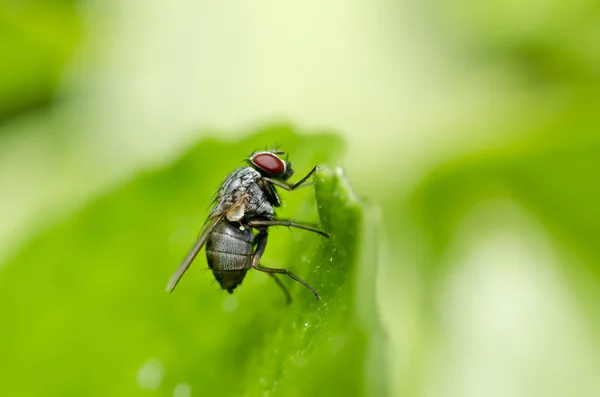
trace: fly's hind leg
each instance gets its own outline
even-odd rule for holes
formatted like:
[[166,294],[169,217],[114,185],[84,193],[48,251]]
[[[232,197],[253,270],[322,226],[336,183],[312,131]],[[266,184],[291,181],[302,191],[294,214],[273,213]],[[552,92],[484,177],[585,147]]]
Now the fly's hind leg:
[[[265,250],[267,241],[268,233],[266,229],[261,229],[255,237],[254,241],[254,245],[256,245],[256,248],[252,258],[251,266],[254,268],[257,266]],[[284,294],[286,298],[286,303],[289,304],[293,301],[290,293],[288,289],[276,275],[272,273],[268,273],[273,279],[281,289]]]
[[261,229],[255,240],[256,246],[255,252],[252,258],[251,267],[257,270],[267,273],[272,276],[283,291],[286,296],[288,303],[291,302],[291,296],[286,286],[277,278],[276,273],[284,274],[301,284],[312,292],[318,301],[320,298],[316,290],[303,280],[296,276],[287,269],[278,269],[259,266],[259,262],[265,250],[268,236],[268,233],[266,229]]

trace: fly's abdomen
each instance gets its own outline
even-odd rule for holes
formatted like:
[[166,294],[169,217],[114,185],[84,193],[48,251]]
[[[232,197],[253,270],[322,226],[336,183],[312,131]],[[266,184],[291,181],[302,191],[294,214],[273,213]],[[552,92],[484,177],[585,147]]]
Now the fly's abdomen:
[[231,223],[225,220],[215,227],[208,239],[206,245],[207,262],[217,280],[223,289],[232,292],[235,287],[240,284],[251,265],[253,250],[252,244],[253,236],[251,229],[248,226],[241,230],[239,224]]

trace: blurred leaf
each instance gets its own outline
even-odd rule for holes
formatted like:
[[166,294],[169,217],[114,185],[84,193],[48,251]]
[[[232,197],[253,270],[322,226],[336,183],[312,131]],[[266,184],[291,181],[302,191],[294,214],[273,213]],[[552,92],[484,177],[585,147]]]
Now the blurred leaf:
[[62,75],[62,71],[71,57],[74,49],[79,40],[81,27],[75,2],[60,1],[56,2],[26,1],[0,1],[0,77],[0,121],[29,109],[47,105],[53,97]]
[[[0,395],[91,396],[122,395],[173,395],[174,388],[188,383],[193,395],[262,395],[266,393],[306,395],[301,391],[316,390],[323,382],[336,381],[326,386],[345,395],[369,394],[364,387],[378,387],[375,381],[366,379],[367,365],[377,355],[371,343],[378,330],[374,307],[372,261],[357,263],[359,256],[369,255],[369,248],[363,241],[364,211],[341,174],[323,169],[315,176],[315,187],[282,194],[284,205],[279,211],[280,217],[316,222],[315,190],[322,227],[331,233],[331,240],[303,231],[273,228],[263,262],[265,266],[289,268],[319,291],[322,299],[317,302],[309,291],[293,281],[284,279],[295,301],[288,307],[277,285],[265,274],[251,271],[234,295],[222,294],[206,267],[204,255],[200,255],[172,295],[165,294],[164,285],[193,241],[206,215],[211,196],[223,178],[253,150],[277,142],[289,153],[299,178],[313,166],[335,158],[341,143],[329,134],[301,138],[284,127],[272,129],[238,143],[204,142],[170,167],[143,175],[95,202],[70,219],[38,237],[0,271],[0,368],[4,381],[0,383]],[[149,394],[143,387],[156,390]]]
[[587,269],[600,283],[600,208],[597,201],[600,196],[600,186],[595,182],[600,171],[600,138],[597,133],[600,123],[595,111],[590,111],[589,104],[581,103],[556,114],[544,125],[524,139],[502,148],[474,154],[441,166],[430,174],[413,198],[413,208],[435,255],[441,254],[447,247],[463,217],[475,204],[487,199],[497,197],[510,197],[525,206],[543,222],[554,235],[558,244],[584,256]]
[[540,2],[500,1],[482,3],[470,0],[437,1],[431,12],[435,14],[437,19],[436,29],[441,29],[440,36],[444,37],[444,44],[449,46],[456,45],[463,54],[462,58],[472,60],[479,58],[476,63],[505,67],[505,76],[510,76],[519,87],[529,92],[534,89],[543,89],[542,94],[547,95],[549,86],[576,86],[581,90],[589,87],[597,93],[600,82],[600,58],[597,53],[600,42],[600,7],[597,2],[585,0]]
[[[598,305],[600,276],[600,209],[598,202],[600,187],[595,182],[600,171],[600,120],[591,103],[581,102],[555,112],[542,124],[519,140],[503,146],[470,154],[435,167],[410,198],[410,222],[416,223],[411,230],[413,235],[406,238],[404,255],[412,255],[415,266],[411,269],[419,275],[418,305],[416,321],[421,323],[419,336],[410,347],[414,354],[411,358],[411,369],[405,377],[410,388],[421,393],[429,387],[428,380],[422,375],[431,369],[431,353],[448,334],[447,323],[443,319],[445,315],[464,320],[463,313],[450,309],[440,302],[448,295],[441,295],[449,280],[465,269],[451,269],[447,266],[464,266],[464,262],[455,260],[457,233],[481,203],[508,199],[532,214],[553,240],[561,280],[577,300],[582,311],[586,313],[586,325],[595,330],[600,329],[600,309]],[[494,227],[500,212],[490,210],[487,222],[479,221],[478,227]],[[485,230],[472,229],[472,224],[467,223],[474,245],[479,233],[486,234]],[[472,335],[472,323],[465,321],[466,335]],[[479,281],[478,277],[469,274],[465,279]],[[535,383],[542,381],[543,375],[536,375]],[[572,358],[576,361],[580,359],[574,349]],[[522,323],[523,330],[531,329],[527,323]],[[506,284],[508,295],[513,286]],[[405,272],[397,271],[397,275],[406,276]],[[452,313],[439,314],[442,309]],[[488,302],[491,311],[496,306]],[[468,250],[476,246],[461,247]],[[568,339],[571,335],[560,336]]]

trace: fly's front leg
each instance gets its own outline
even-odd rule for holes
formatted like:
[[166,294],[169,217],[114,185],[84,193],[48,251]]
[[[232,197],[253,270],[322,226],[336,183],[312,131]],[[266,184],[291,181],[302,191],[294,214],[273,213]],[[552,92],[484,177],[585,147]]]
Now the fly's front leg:
[[263,177],[262,179],[273,184],[289,191],[292,191],[298,188],[303,186],[303,184],[308,178],[312,176],[314,172],[318,169],[318,166],[315,166],[309,173],[296,183],[292,185],[284,182],[272,179],[267,177]]
[[[256,235],[254,243],[256,247],[255,251],[252,257],[251,264],[253,268],[257,269],[261,266],[258,265],[263,254],[266,248],[268,233],[266,229],[261,229],[257,235]],[[292,300],[290,292],[287,288],[276,275],[272,273],[268,273],[274,280],[281,289],[286,297],[286,303],[290,304]]]
[[248,225],[252,227],[257,227],[280,226],[293,227],[313,232],[321,235],[327,238],[331,237],[328,233],[312,227],[295,223],[287,220],[262,220],[256,219],[248,221]]
[[256,246],[257,246],[251,262],[252,268],[270,274],[276,280],[278,285],[283,289],[289,303],[291,299],[289,292],[280,280],[276,278],[276,274],[284,274],[301,284],[312,292],[318,301],[320,298],[316,290],[303,280],[296,276],[287,269],[278,269],[259,266],[259,262],[265,250],[268,236],[266,229],[262,229],[257,236]]

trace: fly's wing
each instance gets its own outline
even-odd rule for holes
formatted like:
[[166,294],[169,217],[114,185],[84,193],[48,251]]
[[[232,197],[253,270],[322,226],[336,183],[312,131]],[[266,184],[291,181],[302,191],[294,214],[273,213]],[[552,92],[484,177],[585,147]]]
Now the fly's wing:
[[211,232],[223,219],[226,213],[226,211],[208,220],[204,226],[196,242],[192,248],[188,253],[180,265],[170,279],[165,290],[168,292],[172,292],[183,275],[187,270],[201,249],[205,244]]

